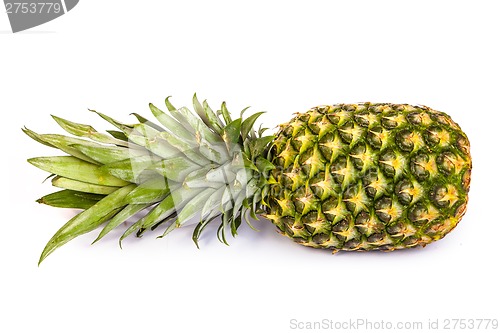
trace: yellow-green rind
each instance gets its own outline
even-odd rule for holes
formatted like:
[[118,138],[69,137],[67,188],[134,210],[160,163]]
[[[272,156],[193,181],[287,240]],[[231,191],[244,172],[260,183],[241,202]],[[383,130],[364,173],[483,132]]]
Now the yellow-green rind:
[[271,171],[272,181],[264,200],[267,206],[265,216],[273,222],[283,234],[306,246],[339,250],[390,250],[422,246],[442,238],[454,228],[461,219],[466,209],[472,164],[467,136],[447,114],[422,106],[413,106],[405,104],[365,104],[344,104],[315,107],[304,113],[298,114],[288,123],[282,125],[267,157],[276,167]]

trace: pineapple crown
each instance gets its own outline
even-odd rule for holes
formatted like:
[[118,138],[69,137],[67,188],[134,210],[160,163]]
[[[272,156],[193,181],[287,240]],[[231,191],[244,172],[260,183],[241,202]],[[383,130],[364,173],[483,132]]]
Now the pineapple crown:
[[101,113],[91,110],[117,128],[101,134],[91,126],[77,123],[53,116],[54,120],[67,132],[73,136],[54,134],[38,134],[24,127],[25,133],[38,142],[65,152],[70,156],[37,157],[28,160],[31,164],[50,173],[53,185],[64,189],[42,197],[37,201],[51,206],[84,209],[56,232],[43,251],[40,262],[61,245],[106,223],[94,243],[122,223],[147,210],[137,221],[128,227],[120,238],[120,242],[132,233],[141,236],[144,231],[166,225],[161,238],[174,229],[185,225],[198,216],[199,222],[195,228],[192,237],[196,245],[204,228],[219,216],[221,221],[216,235],[220,241],[227,244],[225,233],[229,230],[234,237],[243,220],[252,228],[249,217],[257,218],[256,214],[263,212],[265,194],[268,189],[269,171],[275,167],[266,157],[275,136],[264,136],[265,128],[254,129],[254,124],[263,111],[243,119],[243,114],[248,108],[242,110],[239,118],[232,119],[224,101],[218,111],[214,112],[206,101],[200,103],[195,93],[193,97],[194,114],[187,107],[175,108],[167,97],[165,101],[168,112],[164,112],[152,104],[148,106],[160,125],[133,112],[139,123],[125,124]]

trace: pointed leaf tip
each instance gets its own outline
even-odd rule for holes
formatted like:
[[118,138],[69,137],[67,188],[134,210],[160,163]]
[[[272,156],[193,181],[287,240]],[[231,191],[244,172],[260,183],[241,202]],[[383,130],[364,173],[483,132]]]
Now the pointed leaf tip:
[[224,120],[226,124],[227,125],[232,122],[232,119],[226,105],[226,104],[225,100],[221,105],[221,110],[220,110]]
[[102,199],[90,208],[76,215],[71,219],[56,232],[48,242],[42,252],[40,257],[39,264],[58,248],[74,238],[89,232],[95,229],[100,225],[115,215],[124,206],[123,199],[131,190],[135,188],[135,185],[129,185],[123,187]]
[[165,101],[165,105],[166,105],[168,110],[171,111],[177,110],[176,109],[169,100],[172,96],[167,96],[169,97],[166,97]]
[[242,123],[241,128],[241,135],[244,140],[252,130],[255,122],[261,115],[265,113],[266,112],[258,112],[254,114],[245,119]]

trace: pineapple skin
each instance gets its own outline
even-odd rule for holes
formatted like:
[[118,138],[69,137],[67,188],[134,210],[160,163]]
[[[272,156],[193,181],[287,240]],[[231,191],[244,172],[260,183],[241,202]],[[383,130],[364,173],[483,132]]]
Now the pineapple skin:
[[446,114],[424,106],[412,106],[407,104],[364,103],[360,104],[343,104],[315,107],[304,113],[298,114],[286,124],[282,124],[268,153],[268,158],[275,166],[269,177],[269,189],[264,198],[266,218],[270,219],[282,234],[303,245],[318,248],[327,248],[335,251],[393,250],[426,245],[442,238],[457,226],[466,210],[472,165],[468,138],[456,123]]

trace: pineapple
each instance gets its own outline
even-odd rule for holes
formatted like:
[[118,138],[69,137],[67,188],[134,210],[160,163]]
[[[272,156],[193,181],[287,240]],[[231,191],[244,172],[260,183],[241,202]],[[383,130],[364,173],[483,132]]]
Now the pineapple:
[[468,139],[455,122],[446,114],[425,107],[397,104],[377,104],[366,103],[315,107],[303,114],[299,114],[289,123],[282,125],[269,150],[269,159],[274,167],[270,173],[272,181],[265,201],[266,217],[272,220],[281,232],[301,244],[313,247],[340,250],[392,250],[425,245],[443,237],[455,227],[465,212],[470,181],[471,165]]
[[65,156],[37,157],[27,161],[52,175],[52,184],[62,190],[41,197],[38,202],[57,207],[83,209],[54,234],[42,252],[40,262],[56,249],[73,238],[103,226],[95,241],[127,221],[139,215],[125,230],[119,241],[134,233],[139,237],[147,230],[163,227],[162,237],[175,229],[198,220],[192,238],[196,245],[204,228],[214,220],[220,223],[217,233],[219,240],[227,244],[226,232],[235,236],[243,220],[253,228],[250,220],[260,215],[270,220],[282,234],[303,245],[335,251],[392,250],[422,246],[442,238],[456,226],[466,211],[471,171],[471,161],[468,138],[447,114],[422,106],[380,103],[342,104],[315,107],[294,117],[290,122],[280,125],[276,135],[264,135],[266,129],[254,129],[254,124],[262,112],[250,116],[233,119],[224,102],[216,113],[206,102],[200,103],[194,94],[193,103],[195,114],[185,107],[177,108],[166,98],[167,113],[150,104],[151,111],[159,125],[135,113],[137,123],[125,124],[93,110],[117,129],[101,133],[91,126],[76,123],[54,116],[55,121],[72,136],[37,133],[25,128],[24,132],[34,140],[65,152]]

